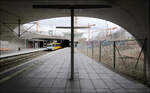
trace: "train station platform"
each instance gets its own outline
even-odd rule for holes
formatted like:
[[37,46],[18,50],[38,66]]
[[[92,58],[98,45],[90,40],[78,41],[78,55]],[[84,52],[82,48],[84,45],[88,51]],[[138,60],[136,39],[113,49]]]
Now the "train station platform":
[[126,77],[124,77],[115,72],[112,71],[101,64],[82,54],[76,50],[75,53],[75,65],[74,80],[70,81],[70,48],[65,48],[47,54],[34,59],[30,61],[30,67],[29,64],[27,68],[21,68],[26,70],[20,70],[22,71],[17,70],[17,74],[15,71],[14,73],[10,73],[10,76],[6,76],[0,83],[0,93],[150,93],[150,89],[144,85],[136,81]]
[[12,57],[13,56],[25,54],[39,51],[46,50],[46,48],[34,48],[30,49],[23,49],[19,51],[20,50],[9,51],[11,50],[7,51],[0,51],[0,59],[3,58]]

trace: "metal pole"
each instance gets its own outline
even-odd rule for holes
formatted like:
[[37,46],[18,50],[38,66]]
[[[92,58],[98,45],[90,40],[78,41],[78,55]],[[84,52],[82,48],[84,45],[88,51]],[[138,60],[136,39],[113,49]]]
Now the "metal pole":
[[92,40],[91,44],[92,42],[92,59],[94,55],[93,51],[94,53],[94,45]]
[[88,55],[88,46],[89,42],[87,40],[87,57]]
[[115,65],[116,59],[116,42],[114,40],[113,47],[114,51],[113,49],[113,56],[114,54],[113,59],[113,66],[115,70],[115,67],[116,63]]
[[87,57],[88,55],[88,44],[87,46]]
[[25,48],[27,48],[27,40],[25,39],[24,38],[25,42]]
[[75,79],[74,78],[74,8],[71,8],[71,80]]
[[101,40],[99,43],[99,62],[101,62]]
[[18,23],[18,37],[20,37],[20,30],[21,20],[19,18]]

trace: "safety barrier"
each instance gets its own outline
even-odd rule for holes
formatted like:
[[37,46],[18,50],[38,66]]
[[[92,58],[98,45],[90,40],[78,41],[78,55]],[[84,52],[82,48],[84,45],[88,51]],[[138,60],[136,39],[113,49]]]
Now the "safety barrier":
[[133,77],[139,80],[141,80],[145,82],[150,81],[150,77],[148,71],[148,66],[146,62],[146,45],[146,39],[141,39],[137,40],[137,39],[135,40],[128,40],[112,41],[103,40],[105,41],[99,41],[93,40],[95,41],[90,41],[80,42],[78,46],[78,50],[84,54],[101,63],[102,63],[107,66],[113,69],[114,69],[119,72]]

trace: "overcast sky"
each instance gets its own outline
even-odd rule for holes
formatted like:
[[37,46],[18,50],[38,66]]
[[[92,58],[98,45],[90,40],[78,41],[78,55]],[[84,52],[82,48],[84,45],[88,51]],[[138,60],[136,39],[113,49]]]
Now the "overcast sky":
[[[63,35],[64,32],[70,32],[70,29],[56,29],[57,26],[70,26],[70,17],[57,17],[59,18],[55,18],[40,20],[38,20],[39,27],[39,31],[48,32],[50,30],[54,30],[54,34],[57,35]],[[121,28],[117,25],[108,21],[100,19],[88,17],[77,17],[77,22],[76,26],[88,26],[88,22],[90,24],[96,24],[96,25],[91,27],[90,31],[93,32],[91,31],[95,31],[95,33],[93,33],[93,36],[95,36],[102,31],[103,31],[108,28],[117,27],[118,29]],[[83,33],[83,37],[86,38],[87,38],[88,34],[88,29],[77,29],[77,32],[81,32]],[[23,27],[27,28],[31,26],[33,24],[27,24],[29,23],[23,25],[25,26]],[[36,26],[33,26],[31,30],[34,31],[36,31]],[[31,23],[33,23],[32,21]]]

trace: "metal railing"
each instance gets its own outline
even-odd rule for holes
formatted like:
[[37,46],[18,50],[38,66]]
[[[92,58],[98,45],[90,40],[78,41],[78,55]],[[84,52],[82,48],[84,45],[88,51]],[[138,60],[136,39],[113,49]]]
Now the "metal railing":
[[80,42],[78,48],[79,51],[97,61],[104,64],[105,65],[116,70],[117,71],[133,77],[137,79],[141,80],[145,82],[148,80],[150,80],[150,77],[148,73],[146,59],[146,54],[143,53],[146,53],[146,39],[142,39],[138,40],[137,39],[135,40],[129,40],[111,41],[96,41]]

